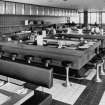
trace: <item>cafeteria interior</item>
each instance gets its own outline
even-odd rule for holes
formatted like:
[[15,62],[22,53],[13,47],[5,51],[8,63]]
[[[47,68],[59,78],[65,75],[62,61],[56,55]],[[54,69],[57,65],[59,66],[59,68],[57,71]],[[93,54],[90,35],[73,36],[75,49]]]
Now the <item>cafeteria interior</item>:
[[97,1],[99,0],[52,0],[1,0],[0,3],[0,105],[105,105],[105,1],[103,0]]

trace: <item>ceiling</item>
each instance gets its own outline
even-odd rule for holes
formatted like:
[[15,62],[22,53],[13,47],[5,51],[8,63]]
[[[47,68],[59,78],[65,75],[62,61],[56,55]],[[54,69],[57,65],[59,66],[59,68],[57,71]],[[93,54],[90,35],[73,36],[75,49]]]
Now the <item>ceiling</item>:
[[78,9],[76,8],[82,9],[93,8],[97,9],[101,9],[105,8],[105,0],[3,0],[5,1],[9,1],[18,2],[27,3],[39,5],[50,6],[54,7],[67,8],[75,8]]

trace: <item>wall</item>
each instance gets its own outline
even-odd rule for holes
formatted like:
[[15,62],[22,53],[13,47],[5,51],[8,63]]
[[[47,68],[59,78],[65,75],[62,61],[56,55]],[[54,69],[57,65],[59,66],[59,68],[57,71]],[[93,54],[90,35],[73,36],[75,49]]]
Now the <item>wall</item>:
[[23,16],[19,15],[21,16],[17,15],[0,15],[0,31],[1,35],[3,33],[12,33],[12,32],[24,30],[24,28],[26,28],[24,25],[24,21],[27,20],[44,20],[45,22],[54,23],[65,23],[66,19],[65,21],[65,17],[51,17],[47,16],[49,17],[34,16]]
[[54,24],[61,23],[65,23],[66,22],[66,18],[64,17],[36,17],[36,19],[44,20],[45,22],[49,22],[53,24],[54,22]]

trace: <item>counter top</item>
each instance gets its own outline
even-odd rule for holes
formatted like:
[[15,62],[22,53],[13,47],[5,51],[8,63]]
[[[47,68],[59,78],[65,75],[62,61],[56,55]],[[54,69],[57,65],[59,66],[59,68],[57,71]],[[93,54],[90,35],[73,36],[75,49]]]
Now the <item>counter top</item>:
[[[101,43],[102,42],[98,41],[94,42],[94,44],[89,46],[88,48],[83,49],[79,48],[81,49],[75,49],[63,48],[59,48],[47,46],[43,46],[29,45],[24,44],[15,42],[14,41],[12,42],[0,42],[1,50],[7,53],[15,53],[19,55],[22,55],[23,57],[27,55],[31,55],[35,57],[44,58],[51,58],[53,63],[53,61],[60,61],[62,64],[62,61],[72,61],[73,63],[73,64],[72,68],[75,69],[79,69],[83,66],[96,55],[95,50],[95,49],[99,48],[99,47]],[[85,46],[80,46],[83,47]]]

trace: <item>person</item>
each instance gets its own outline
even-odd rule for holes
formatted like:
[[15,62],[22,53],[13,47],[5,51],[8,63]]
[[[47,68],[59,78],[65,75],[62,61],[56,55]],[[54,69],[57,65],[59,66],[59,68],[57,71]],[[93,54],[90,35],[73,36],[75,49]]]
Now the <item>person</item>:
[[100,27],[100,34],[103,35],[104,33],[104,31],[102,27]]
[[46,29],[44,28],[42,28],[42,33],[43,37],[46,37]]
[[71,33],[71,29],[68,25],[65,29],[68,31],[65,33],[70,34]]
[[56,34],[56,30],[55,27],[52,26],[50,30],[50,34],[51,34],[55,35]]
[[29,30],[29,32],[30,30],[32,34],[34,31],[32,27],[32,25]]
[[78,34],[82,35],[83,34],[82,30],[83,32],[81,25],[78,29]]
[[97,21],[96,23],[95,21],[94,26],[98,26]]
[[39,31],[37,37],[36,36],[37,44],[38,45],[43,46],[43,36],[41,31]]
[[53,29],[53,35],[57,34],[56,33],[56,29],[54,27]]
[[35,41],[35,33],[32,33],[29,39],[32,41]]
[[98,26],[97,27],[96,25],[94,30],[96,34],[99,34],[100,32],[100,30]]
[[94,34],[95,32],[95,28],[93,26],[91,29],[91,34]]

